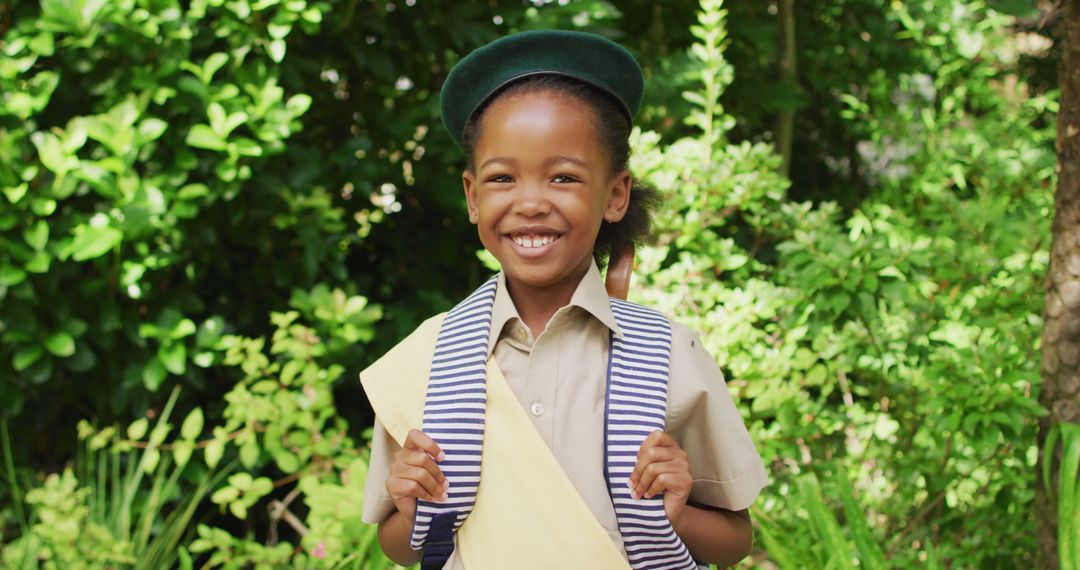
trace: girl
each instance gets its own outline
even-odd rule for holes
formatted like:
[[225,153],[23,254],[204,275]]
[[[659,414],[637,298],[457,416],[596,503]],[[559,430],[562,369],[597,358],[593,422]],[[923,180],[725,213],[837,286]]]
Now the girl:
[[625,48],[594,34],[548,30],[506,36],[468,55],[451,72],[441,94],[443,120],[453,138],[465,151],[467,167],[462,177],[470,221],[476,225],[481,242],[501,263],[502,271],[447,314],[432,318],[360,375],[377,416],[365,496],[364,521],[379,525],[379,542],[390,558],[405,566],[422,560],[424,568],[483,570],[491,568],[695,568],[698,563],[730,565],[748,555],[752,540],[747,509],[766,482],[765,472],[716,364],[693,333],[650,309],[608,297],[597,265],[647,233],[653,191],[635,185],[627,167],[630,129],[644,88],[641,68]]

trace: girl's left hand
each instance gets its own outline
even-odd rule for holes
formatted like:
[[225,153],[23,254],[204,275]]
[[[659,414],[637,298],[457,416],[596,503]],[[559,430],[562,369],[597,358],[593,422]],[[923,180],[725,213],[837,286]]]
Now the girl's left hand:
[[692,479],[688,457],[686,453],[671,436],[660,430],[656,430],[647,437],[640,448],[634,469],[630,476],[628,485],[634,498],[650,498],[663,492],[665,511],[673,527],[677,524],[686,506],[692,486]]

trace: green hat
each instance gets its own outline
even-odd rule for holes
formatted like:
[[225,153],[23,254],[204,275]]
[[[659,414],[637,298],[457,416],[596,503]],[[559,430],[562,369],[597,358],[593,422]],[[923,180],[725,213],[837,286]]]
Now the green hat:
[[505,36],[477,49],[464,58],[450,71],[440,95],[442,119],[453,140],[462,148],[465,124],[475,111],[498,91],[515,81],[530,76],[548,74],[568,77],[582,81],[614,96],[631,122],[636,114],[643,94],[644,79],[641,68],[633,56],[622,46],[602,36],[590,33],[560,30],[536,30]]

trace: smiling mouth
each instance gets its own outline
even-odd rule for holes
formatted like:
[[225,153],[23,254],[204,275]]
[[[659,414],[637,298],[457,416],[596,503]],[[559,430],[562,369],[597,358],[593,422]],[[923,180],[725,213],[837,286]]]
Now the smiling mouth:
[[514,243],[523,248],[530,249],[538,249],[547,246],[561,238],[561,234],[547,233],[536,233],[534,234],[512,234],[508,236]]

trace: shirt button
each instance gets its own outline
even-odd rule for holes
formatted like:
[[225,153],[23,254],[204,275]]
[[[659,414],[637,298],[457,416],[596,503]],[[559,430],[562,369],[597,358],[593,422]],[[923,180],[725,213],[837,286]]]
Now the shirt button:
[[520,342],[527,342],[528,338],[528,334],[524,327],[520,326],[515,327],[514,334],[515,338]]
[[544,407],[542,403],[538,402],[533,402],[530,407],[531,413],[535,416],[541,416],[544,412]]

